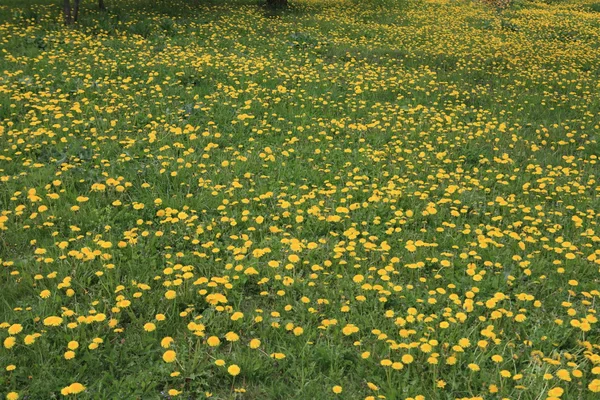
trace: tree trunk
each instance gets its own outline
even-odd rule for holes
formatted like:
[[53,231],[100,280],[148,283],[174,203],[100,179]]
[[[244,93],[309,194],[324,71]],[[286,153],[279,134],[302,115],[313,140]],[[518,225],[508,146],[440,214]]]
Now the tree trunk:
[[98,0],[98,5],[100,10],[104,10],[106,9],[105,7],[104,0]]
[[267,7],[268,6],[274,8],[286,8],[288,5],[288,1],[286,0],[266,0]]
[[78,19],[79,9],[80,1],[81,0],[74,0],[73,20],[75,23]]
[[71,7],[70,0],[64,0],[63,3],[63,7],[64,19],[65,25],[69,25],[72,23],[71,14]]

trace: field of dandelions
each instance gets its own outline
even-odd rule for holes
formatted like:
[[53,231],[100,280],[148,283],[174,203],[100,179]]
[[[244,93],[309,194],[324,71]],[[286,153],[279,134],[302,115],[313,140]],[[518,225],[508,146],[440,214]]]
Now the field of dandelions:
[[272,12],[253,3],[107,0],[108,12],[99,12],[92,2],[84,2],[79,24],[63,27],[59,1],[7,0],[0,5],[0,397],[8,399],[385,399],[418,400],[453,399],[590,400],[600,398],[600,158],[600,4],[583,0],[548,2],[516,0],[504,8],[465,0],[297,1],[288,11]]

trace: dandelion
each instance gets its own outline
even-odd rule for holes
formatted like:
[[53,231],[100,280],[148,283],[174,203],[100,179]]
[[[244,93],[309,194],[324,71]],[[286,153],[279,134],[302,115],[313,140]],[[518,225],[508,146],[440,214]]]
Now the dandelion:
[[169,300],[175,299],[176,297],[176,292],[173,290],[168,290],[165,294],[165,298]]
[[155,330],[156,329],[156,325],[153,323],[149,322],[145,324],[144,325],[143,327],[146,332],[151,332]]
[[62,324],[63,320],[61,317],[55,316],[51,316],[44,319],[43,324],[46,326],[58,326]]
[[402,370],[404,368],[404,364],[403,364],[400,362],[393,362],[391,365],[392,369],[397,370]]
[[468,367],[471,371],[476,372],[480,371],[480,367],[477,364],[471,363],[467,365],[469,366]]
[[600,393],[600,379],[593,379],[588,385],[588,389],[592,392],[596,393]]
[[569,371],[565,369],[560,369],[555,373],[558,378],[565,381],[571,381],[571,377]]
[[162,357],[165,362],[170,363],[174,362],[176,359],[176,352],[172,350],[167,350],[163,355]]
[[244,316],[244,314],[240,312],[234,312],[236,313],[232,314],[231,319],[232,321],[236,321],[242,319]]
[[554,387],[549,390],[547,394],[548,394],[549,397],[561,397],[565,390],[559,387]]
[[31,344],[35,343],[36,337],[33,335],[26,335],[24,339],[25,346],[26,345],[33,345]]
[[220,342],[219,338],[215,336],[212,336],[207,339],[207,344],[212,347],[215,347],[219,345],[220,343]]
[[78,394],[86,390],[86,387],[80,383],[76,382],[74,383],[73,383],[68,386],[61,389],[61,393],[65,396],[73,394]]
[[6,338],[5,339],[3,343],[3,344],[6,349],[11,349],[16,343],[16,341],[15,337],[11,336],[10,336]]
[[359,328],[352,324],[348,324],[342,329],[342,333],[347,336],[357,332],[359,331]]
[[413,356],[409,354],[406,354],[402,356],[401,359],[404,364],[411,364],[414,360]]
[[299,336],[303,334],[304,333],[304,329],[301,327],[296,327],[293,329],[293,333],[295,336]]
[[230,365],[227,370],[228,373],[233,376],[237,376],[240,372],[240,367],[234,364],[232,365]]

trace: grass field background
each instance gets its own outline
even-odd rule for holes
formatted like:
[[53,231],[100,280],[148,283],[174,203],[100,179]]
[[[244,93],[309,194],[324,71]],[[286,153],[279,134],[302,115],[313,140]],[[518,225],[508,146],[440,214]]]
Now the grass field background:
[[253,3],[108,0],[106,14],[85,1],[78,25],[62,26],[59,1],[10,1],[0,4],[0,393],[8,399],[205,399],[596,399],[600,397],[600,334],[598,320],[600,249],[600,2],[572,1],[546,3],[518,0],[503,9],[467,1],[298,1],[288,11],[273,13]]

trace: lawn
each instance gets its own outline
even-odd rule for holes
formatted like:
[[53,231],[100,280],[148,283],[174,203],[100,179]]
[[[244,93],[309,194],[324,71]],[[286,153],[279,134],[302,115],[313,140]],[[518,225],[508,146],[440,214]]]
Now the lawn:
[[466,0],[298,0],[287,11],[269,11],[254,2],[107,0],[108,12],[99,12],[92,1],[84,2],[79,24],[63,27],[60,0],[7,0],[0,5],[0,397],[8,399],[389,399],[412,400],[459,399],[583,400],[600,398],[600,178],[600,3],[580,0],[542,2],[515,0],[506,8]]

